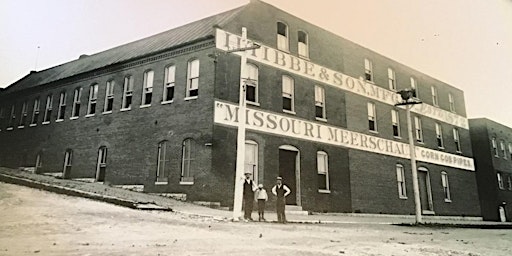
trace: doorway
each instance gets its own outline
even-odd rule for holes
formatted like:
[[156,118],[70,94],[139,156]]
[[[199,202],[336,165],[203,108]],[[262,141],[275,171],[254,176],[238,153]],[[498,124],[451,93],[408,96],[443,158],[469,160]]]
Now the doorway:
[[104,147],[100,147],[98,151],[98,158],[96,170],[96,174],[95,178],[97,182],[103,182],[105,179],[106,166],[107,152],[107,148],[103,146]]
[[290,188],[291,192],[286,198],[286,205],[294,205],[301,206],[300,193],[300,155],[299,151],[295,147],[289,146],[280,146],[279,149],[279,174],[283,179],[283,183],[287,185]]
[[433,202],[432,197],[430,179],[428,170],[424,168],[419,168],[418,171],[418,179],[419,189],[420,195],[421,207],[423,211],[423,214],[434,214]]

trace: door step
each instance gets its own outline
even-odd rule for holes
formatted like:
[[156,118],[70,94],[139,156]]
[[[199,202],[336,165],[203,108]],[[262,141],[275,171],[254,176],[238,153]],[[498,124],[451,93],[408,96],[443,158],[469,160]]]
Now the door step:
[[292,205],[286,205],[285,208],[285,212],[286,214],[299,215],[309,215],[309,212],[302,209],[302,206]]

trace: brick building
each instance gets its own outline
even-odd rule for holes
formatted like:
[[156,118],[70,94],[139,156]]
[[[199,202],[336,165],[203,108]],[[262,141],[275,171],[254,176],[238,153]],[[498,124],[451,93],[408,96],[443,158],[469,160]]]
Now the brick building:
[[496,221],[501,220],[500,210],[507,221],[512,221],[512,128],[506,126],[485,118],[469,119],[471,141],[473,146],[478,188],[483,219]]
[[423,103],[412,109],[422,204],[424,214],[480,216],[480,211],[463,92],[458,89],[347,40],[258,0],[244,6],[173,29],[141,40],[88,56],[46,70],[30,73],[1,92],[0,164],[9,167],[35,166],[37,171],[60,173],[66,178],[90,178],[115,184],[142,184],[146,192],[186,194],[188,200],[218,202],[229,207],[233,203],[240,75],[240,52],[227,53],[226,50],[241,48],[241,27],[247,27],[249,42],[258,42],[261,48],[246,51],[248,59],[246,93],[247,105],[245,169],[254,173],[254,179],[269,188],[280,174],[292,190],[287,203],[309,211],[323,211],[413,214],[414,210],[405,110],[393,105],[399,101],[397,90],[414,87]]

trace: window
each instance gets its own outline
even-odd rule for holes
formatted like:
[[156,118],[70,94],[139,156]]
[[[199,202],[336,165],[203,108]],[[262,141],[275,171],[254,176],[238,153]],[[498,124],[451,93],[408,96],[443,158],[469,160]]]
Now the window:
[[40,102],[39,98],[37,98],[34,100],[33,113],[31,123],[31,125],[36,125],[38,121],[40,112]]
[[437,123],[435,124],[436,134],[437,146],[440,148],[444,148],[443,138],[442,127],[439,123]]
[[317,154],[317,161],[318,181],[318,186],[319,192],[329,192],[330,190],[329,185],[328,164],[328,157],[327,153],[322,151],[318,151]]
[[399,112],[396,110],[391,110],[392,121],[392,125],[393,135],[395,137],[400,137],[400,127]]
[[278,22],[277,25],[277,47],[279,50],[288,51],[289,51],[289,47],[288,30],[288,26],[285,24],[281,22]]
[[431,86],[432,102],[434,106],[438,106],[438,101],[437,88],[433,86]]
[[450,111],[455,112],[455,104],[453,96],[450,92],[448,95],[449,101],[449,105]]
[[154,73],[155,72],[151,70],[144,72],[143,85],[142,100],[142,104],[143,106],[147,106],[151,105],[153,88]]
[[168,142],[167,141],[163,141],[159,143],[158,144],[158,158],[157,167],[156,178],[156,182],[168,182],[167,176],[166,173],[166,167],[168,166],[169,162],[167,151],[167,146]]
[[36,157],[35,169],[35,173],[40,173],[43,166],[43,162],[41,153],[38,153]]
[[122,108],[121,110],[127,110],[131,109],[133,93],[133,85],[134,81],[132,76],[126,76],[124,79],[123,93]]
[[110,112],[113,110],[114,94],[115,81],[113,80],[109,80],[111,81],[107,81],[106,85],[105,96],[104,111],[102,112]]
[[72,111],[72,117],[70,118],[77,118],[79,117],[80,109],[81,101],[80,103],[81,93],[81,88],[79,87],[74,90],[74,95]]
[[63,171],[63,172],[62,176],[65,178],[69,178],[71,171],[72,164],[73,152],[71,149],[67,149],[65,152]]
[[15,123],[15,117],[16,119],[15,112],[15,105],[14,103],[11,107],[10,117],[9,122],[7,129],[10,130],[12,130]]
[[87,111],[87,115],[94,115],[96,111],[97,98],[98,90],[98,84],[94,84],[90,86],[89,91],[89,98]]
[[415,131],[415,137],[417,142],[423,142],[422,126],[421,119],[418,117],[414,117]]
[[4,107],[0,107],[0,132],[2,128],[4,123],[4,117],[5,119],[4,114]]
[[497,178],[498,184],[499,189],[503,190],[504,188],[503,180],[502,175],[502,174],[498,172],[497,174]]
[[62,92],[60,93],[59,102],[58,116],[57,120],[63,120],[65,116],[66,102],[66,92]]
[[461,147],[459,135],[459,131],[455,128],[453,130],[453,137],[456,149],[456,152],[461,152]]
[[419,90],[416,79],[412,77],[410,77],[410,80],[411,88],[414,89],[415,93],[414,92],[413,97],[419,98]]
[[283,106],[283,110],[293,112],[294,110],[294,80],[290,77],[286,76],[282,76],[282,92]]
[[101,182],[105,181],[105,177],[107,165],[107,147],[105,146],[101,146],[98,151],[98,157],[96,171],[96,176],[95,178],[97,182]]
[[173,64],[173,66],[169,66],[165,68],[165,78],[163,96],[163,102],[170,102],[172,101],[174,97],[175,79],[175,72],[176,68]]
[[368,120],[369,130],[372,131],[377,131],[376,115],[376,111],[375,104],[373,103],[369,103],[367,104],[368,112]]
[[403,199],[407,199],[406,185],[405,180],[404,168],[402,165],[398,164],[396,166],[397,184],[398,188],[398,192],[399,198]]
[[199,60],[196,59],[189,62],[188,63],[187,84],[186,98],[187,97],[196,97],[198,96],[199,76],[199,64],[200,66]]
[[509,174],[508,177],[508,183],[507,181],[508,185],[508,190],[512,190],[512,175]]
[[303,57],[308,58],[309,56],[308,38],[308,34],[302,31],[298,31],[298,53],[300,57]]
[[495,157],[499,157],[497,146],[496,138],[493,137],[492,140],[492,144],[493,152]]
[[503,155],[503,158],[506,159],[507,159],[506,149],[505,147],[505,143],[502,139],[500,142],[500,149]]
[[444,194],[444,201],[447,202],[451,202],[451,198],[449,184],[448,177],[447,173],[443,171],[442,173],[441,171],[441,177]]
[[395,71],[393,69],[389,68],[388,69],[388,81],[389,89],[392,90],[396,90],[396,84]]
[[326,118],[325,99],[325,92],[323,87],[316,85],[315,86],[315,114],[316,118],[324,119]]
[[51,115],[53,103],[53,97],[52,95],[48,95],[46,101],[45,112],[43,120],[43,123],[49,123],[51,120]]
[[365,68],[365,79],[368,81],[373,81],[373,66],[371,61],[365,58],[364,62]]
[[510,158],[511,160],[512,158],[512,143],[508,143],[508,147]]
[[27,113],[27,102],[25,101],[22,106],[22,110],[20,115],[20,119],[18,125],[19,128],[21,128],[25,126],[26,118],[28,114]]
[[194,150],[193,145],[194,147],[194,141],[191,139],[186,139],[183,141],[182,148],[182,167],[180,184],[193,184],[194,180],[192,174],[192,166],[194,162]]
[[258,84],[259,72],[258,67],[252,64],[247,64],[246,69],[247,67],[247,78],[245,82],[246,88],[246,101],[255,103],[258,102]]
[[258,145],[256,142],[247,140],[245,143],[245,173],[250,172],[248,173],[252,173],[253,180],[257,185],[258,183]]

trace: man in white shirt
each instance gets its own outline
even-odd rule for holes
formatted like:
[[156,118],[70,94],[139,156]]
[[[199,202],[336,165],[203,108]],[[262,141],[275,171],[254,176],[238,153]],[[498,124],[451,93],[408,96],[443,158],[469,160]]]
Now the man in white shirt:
[[288,196],[291,192],[291,191],[287,186],[282,183],[282,177],[277,177],[276,184],[272,189],[272,193],[276,196],[277,196],[276,203],[276,209],[278,221],[280,223],[286,223],[285,209],[286,201],[286,196]]

